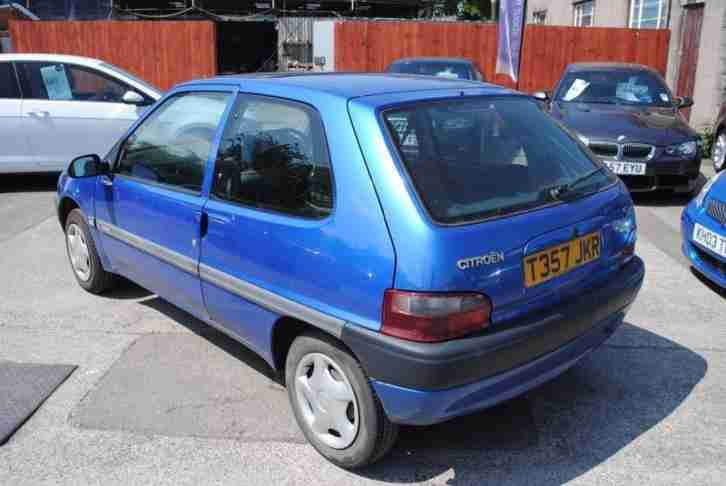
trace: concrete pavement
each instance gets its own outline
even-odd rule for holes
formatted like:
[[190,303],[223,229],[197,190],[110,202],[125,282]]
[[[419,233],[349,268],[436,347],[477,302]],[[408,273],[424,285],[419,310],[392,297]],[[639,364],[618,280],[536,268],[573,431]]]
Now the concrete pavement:
[[660,196],[637,197],[640,232],[638,251],[648,265],[645,287],[620,331],[603,347],[563,376],[523,396],[481,413],[430,428],[405,428],[391,457],[369,469],[353,474],[333,467],[305,444],[292,420],[284,390],[272,380],[270,370],[249,351],[141,288],[130,286],[101,298],[85,293],[76,284],[66,261],[63,239],[51,207],[53,179],[37,185],[21,178],[0,188],[0,216],[7,222],[0,232],[0,359],[22,362],[77,364],[79,368],[4,447],[0,447],[0,485],[70,484],[198,485],[203,484],[513,484],[661,484],[718,485],[726,483],[726,319],[726,297],[694,277],[679,255],[678,218],[685,200]]

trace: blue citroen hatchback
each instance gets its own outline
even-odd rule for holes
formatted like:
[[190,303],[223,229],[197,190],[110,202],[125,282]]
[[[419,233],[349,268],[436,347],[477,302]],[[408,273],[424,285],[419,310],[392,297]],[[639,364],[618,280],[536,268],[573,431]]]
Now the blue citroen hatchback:
[[58,213],[74,275],[82,288],[97,294],[109,288],[117,274],[139,283],[260,354],[286,383],[293,412],[305,436],[322,455],[344,468],[360,467],[384,456],[394,443],[399,424],[429,425],[479,410],[519,394],[558,375],[602,343],[617,329],[643,283],[644,265],[635,254],[636,225],[632,202],[625,186],[578,141],[543,112],[532,98],[495,86],[466,81],[373,74],[280,74],[212,79],[179,85],[148,111],[104,158],[93,155],[76,158],[59,180]]
[[722,171],[710,179],[704,186],[698,195],[687,206],[682,213],[681,226],[683,242],[681,250],[698,272],[721,287],[726,289],[726,177]]

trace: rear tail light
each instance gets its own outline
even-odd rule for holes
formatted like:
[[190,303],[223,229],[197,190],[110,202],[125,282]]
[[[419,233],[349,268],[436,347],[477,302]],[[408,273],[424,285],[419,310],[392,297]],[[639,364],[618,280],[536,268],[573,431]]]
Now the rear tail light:
[[475,293],[438,293],[412,292],[389,289],[385,291],[382,332],[388,335],[412,341],[427,342],[434,342],[452,339],[486,328],[490,322],[492,306],[489,298],[484,295]]

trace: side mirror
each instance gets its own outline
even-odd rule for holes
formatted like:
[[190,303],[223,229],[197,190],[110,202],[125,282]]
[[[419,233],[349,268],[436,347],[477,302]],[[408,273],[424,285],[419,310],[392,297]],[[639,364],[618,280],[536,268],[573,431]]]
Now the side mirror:
[[132,90],[129,90],[123,95],[122,100],[123,103],[134,105],[140,105],[145,104],[145,100],[143,96],[137,92]]
[[110,172],[110,167],[108,163],[104,161],[96,154],[89,154],[73,159],[69,165],[68,176],[72,178],[88,178],[111,173]]
[[693,99],[690,97],[685,96],[683,97],[675,97],[675,105],[678,109],[682,109],[692,107],[694,103]]
[[550,100],[550,97],[548,92],[544,91],[536,91],[538,92],[534,92],[532,96],[537,100],[545,102]]

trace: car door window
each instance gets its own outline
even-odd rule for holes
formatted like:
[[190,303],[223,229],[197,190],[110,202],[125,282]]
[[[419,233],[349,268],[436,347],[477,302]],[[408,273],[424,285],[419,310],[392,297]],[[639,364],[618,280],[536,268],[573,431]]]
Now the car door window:
[[333,202],[331,169],[322,125],[317,113],[306,105],[256,96],[241,95],[238,99],[224,131],[215,165],[213,189],[214,197],[243,205],[311,218],[323,218],[331,212]]
[[25,98],[32,99],[76,101],[88,101],[120,103],[125,93],[133,88],[124,83],[91,68],[71,64],[44,62],[27,62],[18,64],[19,72]]
[[231,94],[219,92],[190,92],[171,97],[142,122],[122,146],[115,169],[116,173],[155,183],[171,186],[195,192],[201,191],[205,165],[209,156],[215,134]]
[[17,99],[21,98],[18,86],[15,72],[12,63],[6,62],[2,62],[0,65],[0,99]]

